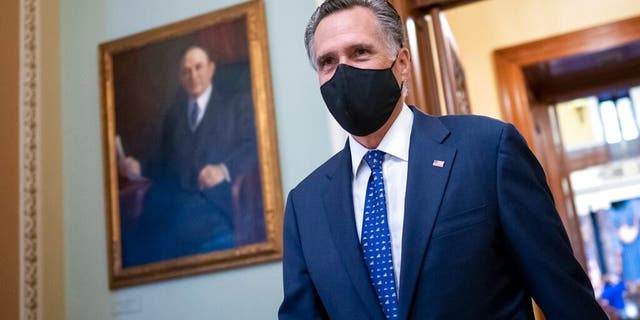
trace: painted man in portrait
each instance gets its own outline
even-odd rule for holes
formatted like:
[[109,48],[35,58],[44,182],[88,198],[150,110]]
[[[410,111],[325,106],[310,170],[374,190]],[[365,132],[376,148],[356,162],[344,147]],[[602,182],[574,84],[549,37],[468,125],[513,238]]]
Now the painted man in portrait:
[[145,197],[141,215],[132,227],[129,239],[123,239],[123,266],[131,266],[232,248],[236,246],[234,234],[234,212],[232,197],[232,187],[235,180],[257,169],[256,135],[251,90],[238,90],[222,83],[227,79],[216,78],[216,64],[203,47],[191,46],[185,50],[180,62],[179,81],[182,89],[175,102],[165,113],[158,145],[155,152],[146,159],[125,158],[124,164],[129,177],[150,179],[151,185]]

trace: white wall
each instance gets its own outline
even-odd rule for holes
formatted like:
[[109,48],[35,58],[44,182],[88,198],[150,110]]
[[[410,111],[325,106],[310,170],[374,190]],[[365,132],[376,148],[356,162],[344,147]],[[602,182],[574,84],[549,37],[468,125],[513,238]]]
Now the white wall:
[[467,84],[473,113],[486,115],[500,118],[500,112],[492,54],[494,50],[581,29],[640,15],[640,1],[634,0],[515,0],[485,0],[446,11],[446,15],[458,45],[460,56],[466,72]]
[[[104,184],[102,170],[100,108],[97,47],[100,43],[201,14],[240,2],[236,0],[184,1],[155,0],[60,0],[61,28],[61,74],[64,172],[64,191],[66,306],[67,319],[73,320],[128,319],[274,319],[282,294],[281,262],[272,263],[112,291],[108,290],[108,278],[105,231]],[[306,60],[303,43],[303,29],[314,8],[314,1],[286,0],[265,0],[274,98],[284,194],[330,155],[326,112],[319,93],[316,76]],[[118,315],[112,313],[115,305],[132,307],[137,312]]]

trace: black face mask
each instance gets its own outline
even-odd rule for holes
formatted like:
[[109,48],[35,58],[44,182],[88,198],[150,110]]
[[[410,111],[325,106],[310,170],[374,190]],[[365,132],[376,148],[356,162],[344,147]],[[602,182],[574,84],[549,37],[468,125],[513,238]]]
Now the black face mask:
[[392,71],[395,60],[390,68],[377,70],[356,68],[345,64],[339,64],[332,78],[320,87],[321,91],[324,100],[330,112],[343,129],[356,136],[366,136],[381,128],[391,115],[397,102],[401,95],[401,90]]

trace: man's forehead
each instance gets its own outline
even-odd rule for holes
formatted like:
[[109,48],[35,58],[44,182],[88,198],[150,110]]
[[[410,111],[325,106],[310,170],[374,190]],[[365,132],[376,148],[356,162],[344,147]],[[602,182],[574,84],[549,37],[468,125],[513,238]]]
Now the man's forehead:
[[194,47],[186,51],[184,55],[183,54],[182,62],[183,64],[191,62],[191,63],[195,63],[205,61],[205,62],[210,60],[209,59],[208,55],[202,48],[198,47]]
[[381,31],[374,14],[370,9],[358,6],[352,8],[339,11],[326,16],[319,23],[314,34],[313,44],[316,58],[330,54],[342,50],[348,50],[360,47],[373,47],[384,42]]

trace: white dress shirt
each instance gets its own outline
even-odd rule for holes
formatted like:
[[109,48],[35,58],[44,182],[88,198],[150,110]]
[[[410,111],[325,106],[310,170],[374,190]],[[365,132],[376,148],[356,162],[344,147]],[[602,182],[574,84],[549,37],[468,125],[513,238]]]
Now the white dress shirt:
[[[409,154],[409,144],[414,115],[405,103],[400,113],[376,149],[385,152],[382,169],[387,203],[387,214],[391,240],[393,264],[397,292],[399,292],[401,265],[402,241],[406,189]],[[361,238],[365,199],[367,185],[371,170],[363,159],[368,149],[357,142],[350,134],[349,143],[351,152],[353,176],[352,188],[356,226],[359,240]]]
[[[192,104],[197,101],[198,111],[194,128],[197,128],[203,117],[205,113],[211,96],[212,91],[212,87],[210,84],[205,91],[201,95],[196,98],[189,98],[188,106],[194,105]],[[189,119],[190,108],[187,108],[187,118]]]

